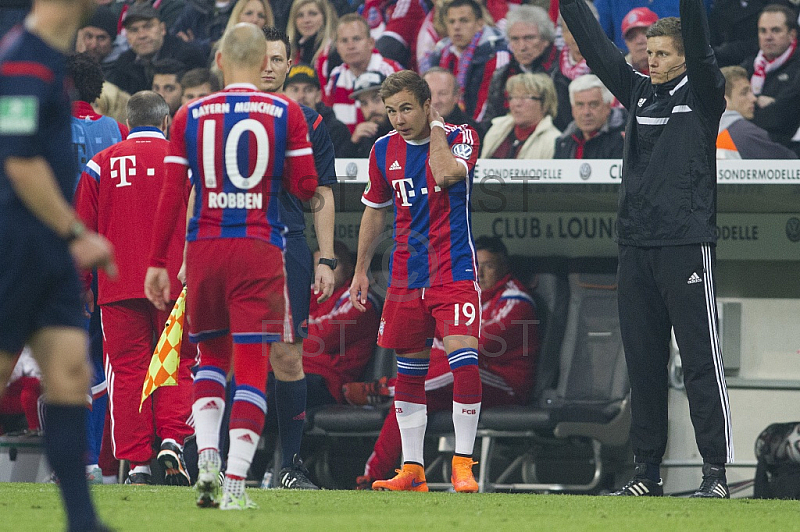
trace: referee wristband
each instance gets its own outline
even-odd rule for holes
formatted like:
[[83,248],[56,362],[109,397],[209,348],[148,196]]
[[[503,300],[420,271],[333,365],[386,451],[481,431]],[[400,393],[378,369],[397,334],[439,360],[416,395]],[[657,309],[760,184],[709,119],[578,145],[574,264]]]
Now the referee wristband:
[[435,120],[431,122],[430,125],[431,130],[433,130],[434,127],[439,127],[443,129],[444,131],[444,124],[443,122],[438,120]]

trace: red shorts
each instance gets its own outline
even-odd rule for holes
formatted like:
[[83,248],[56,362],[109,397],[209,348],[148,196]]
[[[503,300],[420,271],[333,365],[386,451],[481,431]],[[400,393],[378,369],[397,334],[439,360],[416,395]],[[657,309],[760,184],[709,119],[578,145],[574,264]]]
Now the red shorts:
[[231,333],[234,343],[245,344],[268,342],[292,342],[291,316],[285,280],[285,272],[282,250],[271,244],[254,238],[224,238],[192,241],[188,243],[187,258],[187,315],[191,341],[198,343]]
[[431,346],[434,336],[438,334],[442,338],[452,335],[464,335],[478,338],[480,334],[481,318],[481,304],[480,289],[476,281],[457,281],[446,285],[414,289],[389,287],[383,308],[377,343],[382,347],[398,350],[399,354],[417,352]]

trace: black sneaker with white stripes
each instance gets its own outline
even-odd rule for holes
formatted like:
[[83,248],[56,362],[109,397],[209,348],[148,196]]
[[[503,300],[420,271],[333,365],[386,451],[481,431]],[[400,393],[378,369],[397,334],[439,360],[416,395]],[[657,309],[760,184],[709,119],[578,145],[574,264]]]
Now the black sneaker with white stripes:
[[619,490],[608,494],[614,496],[663,496],[663,481],[655,482],[647,478],[644,474],[646,470],[646,465],[637,463],[635,469],[635,477]]
[[697,491],[690,496],[692,498],[715,498],[730,499],[730,494],[726,480],[725,470],[724,466],[715,465],[706,463],[703,466],[703,479],[701,485]]
[[320,490],[308,477],[308,472],[299,456],[295,453],[291,466],[281,470],[279,474],[279,481],[280,487],[286,489],[309,490]]

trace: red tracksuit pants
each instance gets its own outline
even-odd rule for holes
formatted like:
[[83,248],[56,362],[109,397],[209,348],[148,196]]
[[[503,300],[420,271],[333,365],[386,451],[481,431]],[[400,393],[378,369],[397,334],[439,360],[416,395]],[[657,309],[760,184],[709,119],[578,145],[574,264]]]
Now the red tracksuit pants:
[[114,455],[118,460],[129,460],[132,466],[149,464],[153,456],[153,443],[155,435],[162,439],[170,438],[182,445],[185,438],[194,431],[187,423],[191,413],[192,399],[192,378],[190,368],[195,364],[196,346],[188,341],[188,331],[184,328],[178,375],[178,386],[164,386],[159,388],[145,400],[140,413],[139,408],[143,386],[155,345],[169,316],[169,311],[158,311],[147,299],[130,299],[100,306],[106,358],[106,374],[108,385],[111,441]]

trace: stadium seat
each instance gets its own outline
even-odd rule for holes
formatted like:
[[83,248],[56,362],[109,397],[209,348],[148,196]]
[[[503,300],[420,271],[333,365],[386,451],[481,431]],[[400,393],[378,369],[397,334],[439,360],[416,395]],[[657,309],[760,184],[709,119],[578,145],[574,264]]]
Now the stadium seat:
[[[534,395],[534,403],[524,407],[506,407],[483,410],[479,433],[481,440],[481,458],[479,483],[484,491],[509,490],[591,492],[597,489],[605,472],[605,449],[623,447],[627,444],[630,423],[629,386],[619,329],[615,274],[594,272],[613,271],[611,264],[592,261],[577,261],[570,264],[569,285],[569,308],[559,357],[557,384]],[[540,482],[535,472],[544,469],[544,460],[558,458],[559,454],[569,454],[580,446],[590,450],[586,462],[595,466],[590,479],[584,482],[567,480]],[[497,442],[506,439],[521,439],[529,445],[527,453],[518,456],[493,481],[491,469]],[[537,387],[546,385],[554,373],[552,343],[547,332],[558,336],[558,331],[550,331],[557,316],[552,313],[544,324],[545,338],[540,357],[540,372],[537,376]],[[540,293],[547,294],[555,280],[540,276],[544,283]],[[506,483],[506,479],[522,469],[523,482]],[[555,313],[558,299],[550,296],[548,310]]]
[[[377,406],[328,405],[307,413],[305,440],[304,445],[310,445],[314,449],[313,456],[308,462],[320,486],[329,489],[339,489],[352,488],[351,481],[363,471],[363,465],[382,427],[391,402]],[[394,351],[376,346],[373,356],[365,369],[362,380],[367,382],[376,380],[384,376],[393,377],[396,373],[396,368]]]
[[[308,414],[306,433],[313,436],[350,436],[354,437],[369,436],[378,436],[390,403],[379,406],[328,405]],[[373,381],[385,376],[393,377],[396,373],[395,357],[393,350],[376,346],[373,356],[365,368],[362,381],[367,382]]]

